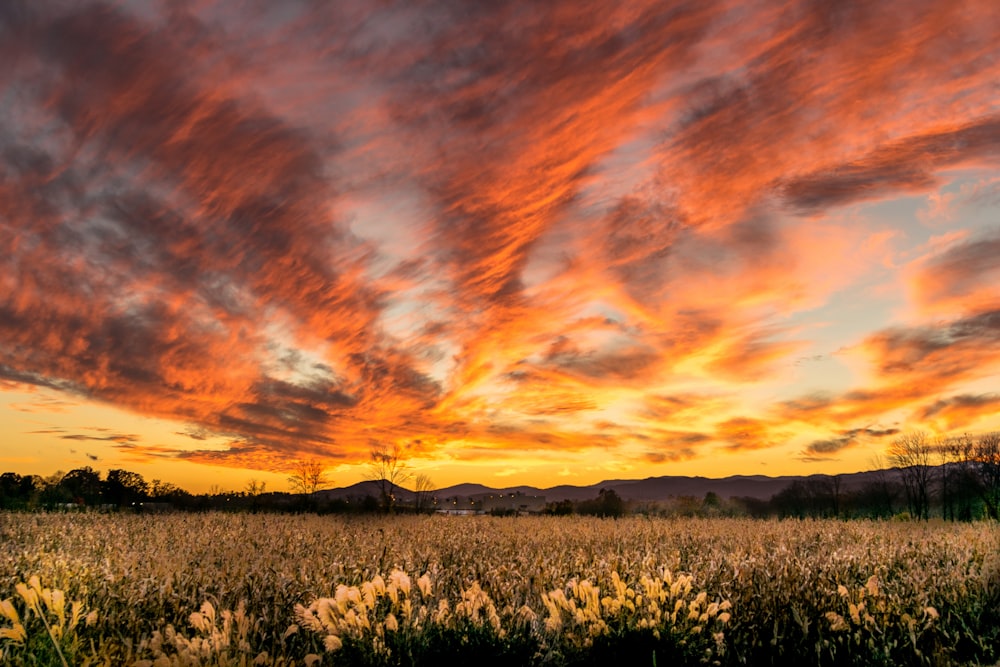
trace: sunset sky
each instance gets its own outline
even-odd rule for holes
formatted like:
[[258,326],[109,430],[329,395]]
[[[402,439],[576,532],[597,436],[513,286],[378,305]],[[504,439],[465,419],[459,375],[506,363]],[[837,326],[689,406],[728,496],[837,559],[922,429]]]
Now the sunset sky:
[[198,492],[215,485],[240,490],[251,477],[285,491],[289,465],[297,459],[322,458],[337,487],[363,480],[372,442],[399,443],[413,468],[442,486],[467,480],[492,486],[578,484],[658,475],[805,474],[867,470],[898,433],[918,428],[938,436],[1000,429],[1000,17],[995,0],[646,2],[284,1],[177,0],[116,2],[3,0],[0,9],[0,470],[46,475],[79,467],[124,468]]

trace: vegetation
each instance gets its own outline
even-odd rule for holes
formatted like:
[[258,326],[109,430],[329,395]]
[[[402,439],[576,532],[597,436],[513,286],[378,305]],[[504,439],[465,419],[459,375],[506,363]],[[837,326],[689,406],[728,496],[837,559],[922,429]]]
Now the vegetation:
[[[326,467],[323,462],[316,459],[308,459],[294,462],[291,473],[287,479],[294,492],[302,494],[311,494],[329,485],[329,479],[326,474]],[[252,490],[256,490],[256,483]]]
[[7,665],[357,665],[425,665],[451,663],[566,665],[607,664],[775,664],[865,665],[994,664],[1000,657],[1000,532],[995,523],[786,521],[633,518],[384,516],[362,520],[311,515],[213,514],[0,513],[0,663]]
[[[888,450],[892,470],[879,465],[864,485],[846,488],[843,476],[817,475],[794,481],[769,499],[750,497],[721,498],[711,491],[702,497],[680,496],[663,501],[637,502],[622,498],[613,488],[601,488],[594,498],[577,501],[550,497],[543,513],[554,515],[579,514],[614,518],[634,514],[668,517],[841,518],[907,518],[927,520],[933,517],[963,521],[987,518],[1000,521],[1000,433],[936,440],[918,431],[898,437]],[[105,510],[160,511],[164,509],[341,513],[426,513],[442,507],[504,515],[520,513],[516,506],[486,508],[455,496],[441,497],[426,474],[413,474],[400,449],[377,442],[372,448],[367,477],[375,486],[375,494],[341,498],[316,493],[330,484],[323,462],[308,459],[292,464],[289,482],[294,493],[266,492],[264,484],[252,479],[242,492],[225,492],[218,488],[207,494],[194,495],[156,479],[149,483],[133,471],[110,470],[104,478],[89,466],[44,478],[7,472],[0,475],[0,510],[98,508]],[[402,485],[412,481],[412,492]]]
[[412,476],[408,465],[403,458],[403,453],[398,444],[390,445],[384,442],[380,441],[373,444],[370,450],[370,455],[368,479],[378,485],[382,507],[384,511],[391,513],[395,510],[397,503],[396,493],[398,488]]
[[[289,479],[298,494],[268,492],[254,479],[241,491],[193,495],[169,484],[117,468],[103,475],[89,467],[43,477],[0,473],[0,508],[0,534],[0,665],[431,665],[458,661],[503,665],[674,664],[964,665],[997,663],[1000,651],[1000,434],[935,441],[923,434],[907,434],[894,441],[888,452],[893,469],[874,472],[865,486],[846,488],[841,477],[817,476],[796,481],[771,498],[680,497],[657,503],[630,503],[609,487],[585,501],[552,500],[542,516],[509,518],[426,516],[438,503],[429,477],[414,475],[415,492],[398,495],[400,483],[412,476],[396,449],[373,448],[371,470],[378,496],[331,499],[315,492],[328,483],[322,464],[300,461]],[[441,505],[466,511],[474,502],[448,498]]]

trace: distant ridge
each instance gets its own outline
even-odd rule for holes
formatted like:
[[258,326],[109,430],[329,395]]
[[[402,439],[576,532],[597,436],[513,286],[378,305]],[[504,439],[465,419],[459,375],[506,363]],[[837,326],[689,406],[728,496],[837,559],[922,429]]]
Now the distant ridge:
[[[898,480],[898,469],[870,471],[837,475],[816,474],[807,476],[788,476],[770,477],[763,475],[738,475],[721,478],[711,478],[696,476],[665,476],[630,480],[616,479],[585,486],[565,485],[543,488],[522,485],[507,487],[491,487],[474,483],[464,483],[434,490],[430,495],[440,498],[466,498],[479,495],[520,493],[530,496],[543,496],[550,502],[565,500],[578,501],[596,498],[601,489],[613,490],[624,500],[655,502],[684,496],[703,497],[708,493],[714,493],[722,498],[745,497],[767,500],[796,481],[808,483],[839,478],[842,492],[853,491],[875,482],[883,475],[894,481]],[[377,482],[365,481],[348,487],[324,490],[316,493],[327,498],[348,498],[380,495]],[[414,493],[406,488],[396,487],[395,494],[399,500],[412,500]]]

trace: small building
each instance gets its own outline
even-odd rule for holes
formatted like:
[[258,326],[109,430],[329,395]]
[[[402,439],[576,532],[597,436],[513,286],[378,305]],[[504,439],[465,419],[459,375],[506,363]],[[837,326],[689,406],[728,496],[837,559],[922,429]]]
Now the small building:
[[480,514],[482,513],[478,510],[465,507],[464,508],[448,507],[440,507],[434,511],[438,514],[457,516],[470,516]]

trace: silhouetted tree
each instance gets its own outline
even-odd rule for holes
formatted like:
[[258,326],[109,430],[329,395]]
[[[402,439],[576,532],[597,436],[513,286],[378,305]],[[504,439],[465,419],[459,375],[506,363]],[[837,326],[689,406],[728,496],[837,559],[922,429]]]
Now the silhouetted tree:
[[772,508],[769,502],[765,500],[748,496],[743,497],[735,497],[731,500],[742,508],[743,513],[754,518],[766,518],[771,514]]
[[294,492],[308,495],[327,486],[330,482],[326,474],[326,465],[317,459],[297,460],[293,465],[292,471],[288,478],[290,484]]
[[839,475],[835,475],[830,479],[830,484],[832,507],[832,515],[835,517],[840,517],[843,510],[842,505],[842,477]]
[[795,480],[772,497],[771,503],[781,517],[790,517],[803,518],[808,515],[811,509],[811,495],[805,483],[800,480]]
[[940,472],[942,489],[942,512],[944,517],[954,520],[971,520],[973,513],[973,506],[977,504],[979,483],[972,459],[975,443],[971,436],[965,435],[951,438],[944,442],[940,456],[943,468]]
[[415,509],[418,513],[426,509],[426,506],[435,487],[434,483],[427,474],[421,473],[414,478],[414,501]]
[[116,505],[120,507],[124,507],[143,502],[148,499],[149,485],[140,474],[122,469],[113,469],[108,472],[106,479],[101,483],[102,495],[105,501]]
[[260,482],[255,479],[250,479],[247,483],[245,490],[248,496],[254,497],[262,494],[265,492],[266,482]]
[[912,432],[899,437],[892,442],[888,451],[890,462],[899,468],[910,514],[915,518],[929,519],[929,515],[932,472],[931,462],[933,447],[926,434],[922,432]]
[[245,494],[250,500],[250,508],[253,512],[257,512],[261,506],[260,496],[265,492],[266,484],[255,479],[249,479],[245,488]]
[[874,480],[863,487],[862,492],[863,503],[865,507],[865,514],[873,518],[882,518],[891,517],[894,513],[894,504],[900,494],[899,485],[892,480],[885,461],[877,453],[872,460]]
[[972,451],[972,462],[978,477],[980,494],[989,517],[995,520],[1000,520],[1000,432],[992,432],[980,436],[976,441]]
[[703,501],[696,496],[692,495],[682,495],[673,498],[671,504],[673,513],[678,516],[687,517],[691,517],[698,516],[701,511]]
[[25,508],[33,502],[36,491],[36,477],[29,475],[24,476],[13,472],[6,472],[0,475],[0,508]]
[[701,514],[708,516],[716,516],[722,512],[722,502],[717,493],[711,491],[707,491],[703,499],[701,505]]
[[625,505],[623,500],[615,490],[611,489],[601,489],[598,497],[600,504],[600,508],[599,515],[606,517],[621,517],[625,512]]
[[100,474],[89,466],[72,470],[63,476],[58,485],[69,496],[69,501],[80,504],[93,505],[97,504],[101,498],[101,483]]
[[396,500],[394,490],[410,477],[409,467],[402,457],[402,450],[398,444],[389,445],[382,441],[371,444],[368,479],[378,484],[383,510],[390,513],[394,510]]
[[559,501],[547,503],[543,513],[558,516],[567,516],[574,513],[574,507],[573,502],[567,499]]
[[20,487],[22,476],[13,472],[5,472],[0,475],[0,496],[7,497],[17,497],[20,492]]
[[591,500],[583,501],[577,504],[576,509],[577,513],[587,515],[593,515],[603,517],[619,517],[623,515],[625,510],[625,506],[623,501],[614,489],[600,488],[597,498]]
[[893,484],[886,474],[877,477],[872,481],[865,484],[854,496],[852,500],[855,515],[865,516],[871,518],[888,518],[894,514],[894,500],[898,495],[898,485]]
[[151,485],[149,495],[150,499],[159,502],[178,502],[184,499],[189,499],[192,495],[185,490],[171,483],[162,481],[158,479],[153,479]]

